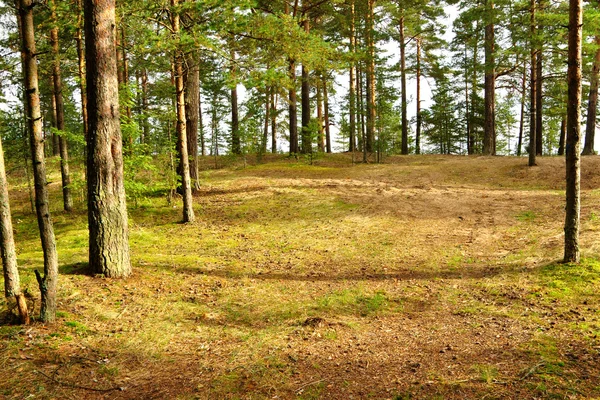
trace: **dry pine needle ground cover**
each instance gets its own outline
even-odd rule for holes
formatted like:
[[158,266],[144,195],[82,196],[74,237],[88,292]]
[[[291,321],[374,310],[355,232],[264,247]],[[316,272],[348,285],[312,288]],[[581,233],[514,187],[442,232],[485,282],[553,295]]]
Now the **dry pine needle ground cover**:
[[[0,397],[10,399],[220,399],[416,399],[420,398],[459,399],[600,398],[600,303],[600,157],[585,157],[582,164],[582,245],[584,261],[578,266],[558,264],[562,251],[564,161],[559,158],[542,158],[536,168],[527,168],[525,159],[418,156],[391,158],[382,165],[352,165],[345,155],[318,160],[311,166],[279,157],[259,166],[239,166],[203,172],[200,192],[194,197],[198,223],[179,225],[181,207],[167,204],[163,192],[150,193],[130,213],[134,276],[127,280],[108,280],[86,274],[87,245],[86,216],[82,203],[72,216],[61,212],[58,183],[52,183],[55,222],[61,265],[58,323],[51,325],[0,325]],[[32,270],[42,265],[34,215],[30,213],[26,185],[15,176],[12,197],[19,261],[32,306],[38,295]]]

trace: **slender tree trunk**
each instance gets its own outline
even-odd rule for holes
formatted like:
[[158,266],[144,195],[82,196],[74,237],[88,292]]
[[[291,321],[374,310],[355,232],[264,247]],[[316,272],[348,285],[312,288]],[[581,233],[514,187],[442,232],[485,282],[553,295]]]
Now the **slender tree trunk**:
[[565,154],[565,144],[566,138],[567,124],[567,120],[566,116],[563,116],[561,123],[561,128],[559,141],[558,156],[564,156]]
[[[190,168],[188,154],[185,101],[185,95],[183,71],[183,53],[178,49],[174,61],[175,83],[177,106],[177,144],[181,168],[182,187],[183,195],[183,223],[189,223],[194,222],[195,218],[193,207],[192,189],[190,175]],[[177,11],[172,11],[171,16],[172,33],[177,37],[180,33],[180,17]],[[171,6],[174,10],[178,5],[180,0],[171,0]]]
[[57,130],[61,132],[59,136],[59,147],[61,159],[60,163],[61,167],[61,171],[63,198],[63,207],[65,211],[70,212],[73,208],[73,202],[70,187],[71,182],[69,170],[68,144],[67,139],[64,135],[65,127],[64,104],[62,92],[62,83],[60,65],[59,45],[58,38],[58,29],[56,13],[56,8],[54,0],[50,0],[51,18],[54,25],[50,32],[50,39],[54,58],[53,63],[52,76],[54,103],[56,107],[56,115],[55,126]]
[[471,142],[470,147],[473,154],[481,152],[479,137],[475,128],[475,121],[477,106],[478,74],[479,44],[479,23],[476,26],[476,39],[474,43],[472,62],[471,91]]
[[582,19],[583,13],[582,0],[570,0],[569,36],[568,55],[568,88],[566,166],[566,202],[565,233],[565,242],[564,263],[578,263],[580,258],[579,243],[580,213],[580,149],[581,145],[580,134],[581,85],[582,39]]
[[495,155],[495,143],[496,139],[495,122],[495,82],[496,78],[495,63],[495,43],[494,24],[493,22],[494,4],[493,0],[486,0],[487,15],[488,21],[485,30],[485,88],[484,127],[483,155]]
[[236,57],[235,48],[234,50],[232,44],[231,55],[232,63],[231,68],[231,72],[234,81],[234,85],[231,89],[231,131],[232,149],[232,153],[237,155],[241,154],[241,142],[239,132],[239,118],[238,99],[237,84],[235,83],[236,79],[237,72],[236,61]]
[[115,42],[115,0],[98,1],[94,0],[85,0],[86,73],[89,123],[88,130],[88,158],[87,162],[88,182],[89,260],[90,268],[96,273],[115,278],[130,276],[131,267],[128,238],[128,221],[123,176],[122,138],[120,124],[119,99]]
[[290,155],[294,155],[299,153],[298,142],[298,133],[297,110],[296,76],[296,66],[294,60],[290,59],[289,64],[288,72],[290,80],[289,97],[289,127],[290,149]]
[[[349,136],[349,151],[353,153],[356,149],[356,64],[353,60],[350,65],[349,88],[349,103],[350,108],[349,113],[349,127],[350,131]],[[355,18],[355,1],[351,0],[350,7],[351,16],[350,37],[350,41],[349,50],[351,54],[355,54],[356,48]]]
[[376,105],[375,65],[375,54],[374,31],[374,14],[375,0],[367,0],[368,9],[367,16],[367,23],[366,32],[368,56],[367,67],[367,120],[366,149],[369,153],[374,151],[375,137],[375,123],[377,114]]
[[38,84],[37,55],[34,30],[33,7],[33,0],[15,0],[20,28],[21,46],[24,82],[25,105],[30,141],[33,166],[37,217],[44,258],[44,276],[42,277],[36,269],[36,275],[41,293],[41,302],[40,319],[44,322],[54,322],[56,318],[56,297],[58,278],[58,258],[56,248],[56,243],[50,214],[45,166],[44,143]]
[[268,140],[269,134],[269,126],[271,117],[270,114],[270,109],[271,107],[270,102],[271,92],[270,94],[271,88],[267,86],[265,93],[265,115],[263,129],[263,135],[260,154],[262,155],[267,153]]
[[14,241],[7,180],[6,175],[2,143],[0,139],[0,250],[2,261],[4,275],[5,295],[8,298],[13,297],[15,298],[20,319],[22,324],[29,324],[30,320],[27,306],[25,298],[21,291],[20,280],[17,263],[16,250]]
[[326,152],[330,154],[332,153],[331,128],[330,130],[330,115],[328,89],[328,82],[326,77],[324,76],[322,81],[323,85],[324,110],[325,137],[326,143]]
[[[76,43],[78,58],[78,66],[79,86],[81,94],[81,107],[83,130],[84,138],[87,142],[88,132],[88,122],[87,99],[85,73],[85,56],[83,36],[83,7],[82,0],[77,0],[78,12],[76,38]],[[87,158],[87,146],[84,146],[84,158]]]
[[141,93],[142,123],[142,136],[141,140],[140,140],[142,144],[149,144],[150,134],[150,124],[148,114],[149,109],[148,88],[149,85],[148,80],[148,73],[145,67],[141,72]]
[[325,152],[325,139],[324,128],[323,105],[323,100],[321,82],[317,81],[316,85],[317,95],[317,112],[318,134],[318,140],[317,138],[318,150],[320,152]]
[[526,64],[524,61],[523,66],[523,71],[521,83],[521,105],[520,114],[519,133],[517,149],[516,153],[519,158],[522,153],[522,147],[524,131],[525,111],[525,104],[527,96],[526,91],[527,93],[527,85],[526,87],[527,79],[527,71]]
[[199,90],[198,101],[198,115],[199,133],[200,143],[201,155],[204,156],[206,155],[206,148],[204,130],[203,118],[202,105],[202,96],[200,91]]
[[[421,39],[417,37],[416,43],[417,47],[416,58],[417,56],[416,63],[416,135],[415,152],[417,155],[421,154],[421,135],[422,123],[421,100]],[[468,101],[467,103],[467,109],[468,107]],[[468,115],[468,108],[467,113]]]
[[472,141],[473,129],[472,125],[470,104],[469,87],[468,56],[467,45],[465,42],[464,47],[464,67],[465,99],[465,104],[466,108],[465,113],[466,131],[467,129],[466,135],[467,155],[473,155]]
[[591,155],[595,154],[594,147],[594,143],[596,127],[596,122],[598,102],[598,97],[600,62],[600,35],[595,36],[595,44],[599,47],[596,52],[590,79],[590,87],[588,101],[586,127],[585,138],[585,142],[582,155]]
[[530,24],[531,44],[530,79],[530,132],[529,155],[529,166],[536,166],[537,132],[536,128],[537,120],[537,53],[535,41],[536,30],[536,0],[530,0],[530,16],[531,20]]
[[[312,153],[312,141],[310,129],[311,112],[310,107],[310,92],[309,71],[306,65],[302,64],[302,88],[301,92],[302,114],[302,153],[305,154]],[[310,22],[307,16],[303,22],[304,31],[308,34],[310,31]]]
[[407,93],[406,70],[406,51],[404,19],[404,10],[402,10],[402,16],[400,19],[399,29],[400,37],[400,57],[401,79],[401,113],[402,125],[401,129],[402,131],[401,154],[406,155],[408,154],[408,129],[407,106]]
[[[543,156],[543,48],[541,44],[539,45],[536,63],[536,133],[536,156]],[[541,8],[541,2],[538,2]]]
[[188,151],[190,175],[192,190],[199,190],[198,169],[198,134],[200,103],[199,95],[200,85],[200,79],[198,62],[197,58],[199,54],[192,52],[186,55],[185,60],[186,67],[184,71],[185,91],[185,106],[187,145]]
[[272,154],[277,154],[277,108],[278,96],[277,92],[273,86],[271,93],[271,150]]

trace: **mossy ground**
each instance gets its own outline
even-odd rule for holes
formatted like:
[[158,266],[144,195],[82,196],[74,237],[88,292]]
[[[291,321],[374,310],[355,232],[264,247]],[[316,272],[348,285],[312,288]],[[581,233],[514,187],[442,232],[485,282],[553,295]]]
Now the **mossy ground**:
[[[328,399],[397,398],[600,398],[600,298],[600,157],[587,157],[583,159],[582,236],[583,262],[579,265],[561,265],[564,161],[557,158],[541,158],[539,167],[527,168],[525,159],[423,156],[388,158],[386,164],[352,165],[348,155],[320,158],[311,165],[275,156],[259,166],[231,163],[223,169],[202,171],[201,189],[195,198],[197,223],[182,225],[180,202],[169,203],[157,177],[148,176],[148,192],[130,212],[133,276],[126,280],[104,279],[87,274],[87,218],[81,198],[73,214],[62,213],[59,186],[51,183],[53,214],[61,265],[58,321],[54,325],[0,326],[0,398],[110,398],[251,399],[274,398]],[[33,269],[43,266],[37,228],[24,181],[15,175],[11,195],[22,280],[36,313],[39,309]],[[55,171],[50,180],[60,182]],[[211,157],[203,167],[214,165]]]

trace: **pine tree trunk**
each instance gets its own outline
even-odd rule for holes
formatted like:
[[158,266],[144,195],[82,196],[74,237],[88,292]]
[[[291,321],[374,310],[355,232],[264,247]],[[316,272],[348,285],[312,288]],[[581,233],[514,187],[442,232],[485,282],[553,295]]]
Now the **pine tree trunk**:
[[320,152],[325,152],[325,142],[324,127],[323,106],[323,102],[321,82],[317,81],[316,85],[317,95],[317,112],[318,134],[318,140],[317,138],[318,150]]
[[[190,173],[190,168],[188,154],[185,101],[185,95],[183,69],[183,55],[181,51],[177,50],[174,60],[175,84],[176,93],[177,137],[177,144],[180,161],[181,174],[183,197],[183,223],[190,223],[195,221]],[[171,13],[172,32],[177,37],[180,33],[180,18],[178,12],[175,11]],[[180,0],[171,0],[171,6],[174,10],[178,5]]]
[[148,73],[146,68],[143,68],[141,75],[141,92],[142,100],[141,98],[142,120],[142,136],[140,140],[142,144],[149,144],[150,134],[150,124],[148,114],[149,109],[148,88]]
[[[422,123],[421,100],[421,39],[417,37],[416,43],[417,47],[416,58],[417,56],[416,63],[416,131],[415,152],[417,155],[421,154],[421,135]],[[468,114],[468,100],[467,102],[467,116]]]
[[559,146],[557,155],[560,156],[564,156],[565,154],[565,144],[566,138],[567,124],[567,120],[566,116],[563,116],[561,123],[561,128],[559,142]]
[[541,44],[538,49],[536,64],[536,134],[536,156],[543,156],[543,50]]
[[[311,112],[310,107],[310,92],[309,71],[306,65],[302,64],[302,86],[301,90],[302,120],[302,136],[301,140],[302,144],[302,153],[307,154],[312,153],[312,141],[310,129]],[[308,34],[310,31],[310,23],[307,16],[303,23],[304,30]]]
[[375,0],[367,0],[368,8],[366,33],[367,43],[368,57],[366,73],[367,73],[367,118],[366,149],[367,152],[373,152],[375,143],[375,123],[377,114],[376,105],[375,65],[374,21],[374,14]]
[[206,155],[206,148],[204,130],[203,116],[202,107],[202,98],[201,93],[199,90],[198,101],[198,115],[200,146],[201,155],[204,156]]
[[536,166],[537,132],[536,128],[537,120],[537,69],[537,54],[536,45],[534,42],[537,29],[536,28],[536,0],[530,0],[530,34],[531,38],[530,73],[530,124],[529,159],[529,166]]
[[[353,60],[350,65],[349,78],[349,103],[350,108],[349,113],[349,145],[348,150],[353,153],[356,149],[356,77],[356,64]],[[356,48],[355,19],[355,1],[351,0],[350,7],[351,16],[350,37],[350,41],[349,50],[351,54],[355,54]]]
[[516,154],[519,158],[522,153],[522,148],[524,131],[525,113],[525,104],[527,96],[526,94],[527,86],[526,87],[527,79],[527,72],[526,65],[527,64],[523,63],[523,71],[521,83],[521,104],[520,113],[519,134]]
[[322,81],[323,85],[324,110],[325,139],[326,143],[326,152],[330,154],[332,153],[331,131],[330,126],[330,113],[329,106],[328,85],[327,78],[323,77]]
[[5,289],[5,295],[7,298],[14,297],[16,301],[21,323],[26,324],[30,323],[29,315],[26,302],[20,286],[20,280],[17,263],[16,250],[14,240],[9,198],[8,185],[6,175],[2,142],[0,139],[0,250],[3,268]]
[[596,51],[592,70],[590,78],[590,87],[588,101],[586,127],[585,138],[585,142],[582,155],[591,155],[595,154],[594,147],[598,101],[598,91],[600,79],[599,80],[600,63],[600,35],[595,36],[595,44],[599,47]]
[[288,72],[290,80],[289,97],[289,125],[290,155],[294,155],[299,153],[298,144],[298,133],[297,110],[297,106],[296,79],[296,69],[295,62],[290,59],[289,62]]
[[276,155],[277,151],[277,109],[278,95],[274,87],[271,93],[271,153]]
[[495,142],[496,138],[495,125],[495,82],[496,78],[495,63],[495,39],[493,18],[494,4],[492,0],[486,0],[487,15],[488,21],[485,30],[485,85],[484,128],[483,155],[495,155]]
[[270,98],[271,96],[270,91],[270,87],[267,87],[265,93],[265,115],[263,129],[263,135],[261,144],[260,153],[262,155],[267,153],[267,149],[269,133],[270,115]]
[[37,56],[34,31],[33,4],[32,0],[16,0],[16,7],[19,19],[23,68],[25,101],[33,167],[37,217],[44,258],[44,274],[43,278],[36,269],[36,275],[41,293],[41,303],[40,318],[42,322],[54,322],[56,318],[56,297],[58,278],[58,259],[55,238],[50,214],[46,175],[44,149],[44,143],[38,84]]
[[[232,153],[237,155],[241,154],[241,144],[239,132],[239,118],[238,99],[237,84],[235,83],[231,90],[231,131],[232,149]],[[232,47],[231,52],[231,57],[232,61],[231,72],[235,82],[237,72],[236,61],[235,57],[236,57],[235,51]]]
[[62,185],[63,197],[63,207],[65,211],[70,212],[73,208],[73,202],[70,187],[71,182],[69,170],[68,144],[67,139],[63,134],[65,130],[64,102],[62,92],[62,83],[60,66],[60,62],[56,8],[54,0],[50,0],[49,4],[51,9],[51,18],[54,25],[50,32],[50,38],[54,60],[53,61],[52,77],[54,101],[56,108],[55,128],[62,133],[59,136],[59,144]]
[[[401,130],[402,134],[401,151],[401,155],[408,155],[408,130],[407,107],[407,93],[406,70],[406,47],[405,38],[404,15],[400,19],[399,31],[400,35],[400,51],[401,85],[401,121],[402,125]],[[405,13],[403,9],[401,13]]]
[[[79,86],[81,94],[81,105],[82,119],[84,139],[87,141],[88,133],[88,122],[87,97],[85,75],[85,57],[83,35],[83,7],[82,0],[77,0],[78,12],[76,38],[76,43],[78,58],[78,68]],[[87,146],[84,146],[84,158],[87,158]]]
[[184,72],[185,88],[185,107],[188,153],[191,184],[194,191],[199,189],[198,172],[198,136],[199,116],[200,104],[199,106],[200,83],[199,66],[196,58],[199,54],[192,52],[186,55],[185,60],[186,68]]
[[115,278],[126,277],[131,274],[131,267],[128,238],[128,221],[123,176],[122,136],[120,126],[119,97],[115,42],[115,0],[85,0],[85,23],[86,73],[89,123],[88,130],[88,157],[87,161],[88,183],[89,257],[90,268],[96,273]]
[[570,0],[569,36],[568,55],[568,89],[566,163],[566,195],[565,242],[564,263],[578,263],[580,258],[579,243],[580,213],[580,150],[581,144],[580,136],[581,102],[582,22],[583,11],[581,0]]

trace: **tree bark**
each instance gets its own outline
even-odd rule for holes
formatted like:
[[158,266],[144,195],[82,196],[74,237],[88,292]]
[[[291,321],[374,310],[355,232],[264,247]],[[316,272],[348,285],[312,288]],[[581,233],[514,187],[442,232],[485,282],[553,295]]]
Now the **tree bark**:
[[600,79],[599,80],[600,64],[600,35],[595,36],[595,44],[599,47],[596,52],[590,79],[590,87],[588,99],[587,116],[586,123],[585,142],[582,155],[591,155],[595,154],[594,146],[595,136],[598,101],[598,91]]
[[20,286],[20,280],[17,263],[16,250],[14,240],[8,189],[8,183],[6,177],[3,149],[1,139],[0,142],[0,249],[3,267],[5,290],[5,295],[7,298],[14,297],[16,301],[21,323],[25,324],[29,324],[30,320],[26,302]]
[[262,155],[267,153],[268,139],[269,135],[270,115],[270,110],[271,106],[270,104],[271,92],[270,94],[271,88],[267,87],[265,91],[265,115],[263,129],[263,136],[261,146],[260,154]]
[[[183,223],[190,223],[195,221],[190,173],[190,168],[188,154],[186,119],[185,95],[183,69],[183,53],[178,49],[174,58],[175,86],[176,91],[177,139],[177,144],[180,161],[183,197]],[[177,37],[180,33],[180,17],[177,11],[173,10],[171,14],[171,22],[173,35]],[[180,0],[171,0],[171,6],[174,10],[178,5]]]
[[198,111],[199,131],[200,145],[201,155],[204,156],[206,155],[206,147],[204,131],[203,115],[202,108],[202,98],[201,93],[199,90],[198,103]]
[[399,29],[400,37],[400,57],[401,79],[401,121],[402,125],[401,130],[401,155],[408,155],[408,130],[407,107],[407,94],[406,71],[406,51],[404,19],[404,10],[402,10],[402,16],[400,19]]
[[568,45],[568,88],[566,163],[566,195],[565,242],[564,263],[576,263],[580,261],[579,240],[580,218],[580,141],[581,95],[582,31],[582,18],[583,12],[581,0],[570,0],[569,34]]
[[536,0],[530,0],[530,34],[531,38],[530,69],[530,125],[529,158],[529,166],[536,166],[537,132],[536,128],[537,120],[537,51],[535,41],[536,41],[535,36],[537,31],[536,26]]
[[495,122],[495,83],[496,79],[495,62],[495,42],[494,25],[493,20],[494,4],[493,0],[486,0],[487,16],[488,20],[485,29],[485,83],[484,128],[483,155],[495,155],[495,143],[496,139]]
[[231,133],[232,149],[232,153],[237,155],[241,154],[241,144],[239,132],[239,120],[238,97],[236,77],[237,72],[236,61],[236,54],[231,43],[231,57],[232,63],[231,68],[231,72],[234,81],[233,86],[231,89]]
[[199,97],[200,93],[200,78],[198,61],[196,58],[198,53],[192,52],[186,55],[185,59],[186,68],[184,72],[185,90],[185,106],[186,128],[190,175],[191,183],[193,190],[199,190],[198,169],[198,131],[199,121],[200,101]]
[[87,162],[88,186],[89,258],[90,268],[96,273],[115,278],[128,277],[131,273],[131,267],[128,237],[128,221],[123,176],[122,138],[120,124],[119,99],[115,42],[116,31],[115,24],[115,0],[85,0],[85,23],[86,73],[89,123],[88,128],[88,157]]
[[44,322],[54,322],[56,318],[56,297],[58,278],[58,259],[55,238],[50,214],[45,166],[44,143],[38,83],[37,55],[36,51],[32,0],[15,0],[20,29],[22,61],[23,65],[25,104],[32,157],[36,203],[36,209],[38,224],[44,257],[44,274],[43,278],[36,269],[36,275],[41,293],[41,302],[40,319]]

